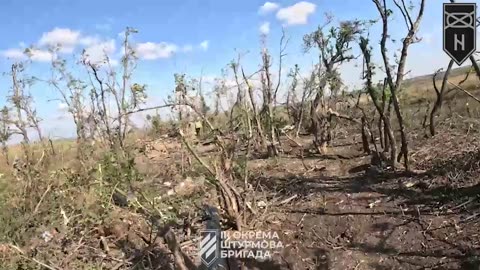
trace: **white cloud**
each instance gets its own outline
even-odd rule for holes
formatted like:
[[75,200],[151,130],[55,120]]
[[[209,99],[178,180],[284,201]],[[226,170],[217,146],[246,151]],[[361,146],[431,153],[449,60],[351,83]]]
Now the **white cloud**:
[[101,42],[99,37],[89,36],[84,36],[79,39],[78,43],[85,46],[91,46],[96,44],[100,42]]
[[14,60],[21,60],[26,59],[26,55],[24,54],[24,50],[14,48],[16,49],[8,49],[1,52],[1,55],[4,57]]
[[153,60],[163,58],[168,58],[175,54],[178,49],[177,45],[165,42],[156,43],[150,42],[144,43],[138,43],[135,50],[138,56],[142,59],[149,60]]
[[270,30],[270,24],[269,22],[265,22],[260,26],[259,30],[262,34],[267,35],[269,34]]
[[115,59],[109,59],[110,65],[113,67],[115,67],[119,65],[119,60]]
[[278,9],[279,7],[280,6],[276,3],[272,2],[265,2],[259,9],[259,14],[261,14],[263,15],[274,11]]
[[[101,42],[96,41],[89,46],[85,50],[86,59],[95,64],[98,64],[105,61],[105,56],[111,57],[111,55],[115,53],[116,48],[115,44],[115,40],[112,39],[107,41]],[[110,61],[113,66],[115,62],[115,61],[111,60]],[[117,65],[119,61],[116,61]]]
[[200,48],[204,50],[204,51],[208,50],[209,46],[209,41],[207,40],[204,41],[200,43]]
[[55,46],[60,45],[60,51],[64,53],[71,53],[74,49],[78,42],[80,37],[80,32],[66,28],[60,28],[56,27],[50,32],[43,33],[38,43],[41,46]]
[[310,15],[314,13],[316,9],[316,5],[312,3],[304,1],[302,1],[293,5],[279,10],[276,15],[277,19],[281,20],[287,25],[297,25],[306,24]]
[[[121,54],[116,53],[116,40],[103,38],[97,35],[84,35],[79,31],[66,28],[61,28],[57,27],[50,31],[43,33],[40,39],[34,44],[34,48],[30,49],[29,56],[31,60],[43,62],[51,61],[54,55],[48,50],[52,45],[54,47],[59,46],[59,53],[63,54],[68,53],[78,52],[78,49],[85,49],[86,59],[93,63],[100,64],[106,60],[105,56],[108,56],[112,66],[118,65]],[[139,43],[135,46],[135,50],[139,58],[149,60],[168,58],[178,52],[188,53],[197,50],[208,50],[210,41],[206,40],[195,46],[188,44],[181,46],[166,42],[151,42]],[[0,51],[0,56],[17,60],[24,60],[28,58],[25,54],[25,43],[21,42],[17,48],[12,48]]]
[[[66,28],[61,28],[57,27],[50,31],[43,33],[41,37],[35,45],[34,43],[34,48],[29,49],[28,55],[32,61],[47,62],[52,61],[53,54],[47,49],[51,46],[55,47],[59,45],[59,53],[72,53],[79,45],[84,46],[90,60],[97,63],[104,60],[105,53],[108,55],[115,53],[115,43],[114,39],[106,41],[97,36],[93,36],[83,35],[78,31]],[[12,48],[1,52],[1,55],[7,58],[22,60],[27,58],[24,52],[26,47],[25,43],[21,42],[18,48]],[[112,60],[111,64],[118,63],[118,61]]]
[[68,109],[68,105],[66,103],[62,102],[58,104],[58,110],[64,112]]
[[46,50],[42,50],[34,48],[30,49],[29,50],[28,48],[26,53],[25,49],[12,48],[1,52],[1,56],[14,60],[26,60],[29,56],[32,61],[45,62],[50,62],[54,57],[52,53]]
[[211,85],[215,84],[216,81],[218,77],[214,75],[210,74],[212,75],[203,75],[202,78],[202,82],[203,84],[207,84]]
[[28,55],[29,54],[32,61],[44,62],[48,62],[52,61],[53,58],[54,60],[54,55],[52,55],[52,53],[46,50],[34,49],[29,49]]

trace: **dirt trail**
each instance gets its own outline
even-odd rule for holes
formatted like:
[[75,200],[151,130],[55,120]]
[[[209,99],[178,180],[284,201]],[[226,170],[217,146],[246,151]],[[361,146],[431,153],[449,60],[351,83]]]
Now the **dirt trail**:
[[[480,269],[480,179],[478,171],[467,171],[465,165],[478,160],[479,142],[465,137],[448,134],[449,142],[443,141],[444,137],[438,135],[437,140],[425,141],[417,140],[412,150],[416,167],[427,170],[424,175],[406,175],[382,172],[370,166],[370,157],[361,153],[361,145],[347,140],[337,140],[328,156],[320,156],[305,152],[303,164],[297,147],[288,148],[278,159],[254,159],[249,162],[252,185],[264,194],[263,200],[268,206],[264,213],[259,214],[249,225],[252,229],[279,232],[285,247],[281,254],[272,262],[246,264],[252,269],[435,269]],[[291,198],[287,203],[275,207],[273,202],[278,202]],[[305,137],[300,143],[307,146],[311,139]],[[444,148],[432,147],[442,142]],[[451,167],[455,174],[446,172]],[[204,155],[209,155],[209,151],[202,151]]]
[[258,183],[285,199],[294,194],[299,194],[294,201],[284,206],[271,209],[270,219],[264,224],[266,229],[282,231],[289,248],[283,251],[283,260],[276,266],[272,264],[260,269],[479,269],[480,241],[480,225],[475,213],[479,214],[479,185],[452,190],[435,184],[443,178],[439,176],[404,176],[379,174],[371,170],[364,170],[369,162],[369,158],[360,154],[360,145],[346,145],[333,147],[330,157],[312,157],[305,162],[311,167],[321,168],[307,173],[296,159],[282,158],[273,166],[270,161],[259,161],[253,162],[254,171],[258,173]]

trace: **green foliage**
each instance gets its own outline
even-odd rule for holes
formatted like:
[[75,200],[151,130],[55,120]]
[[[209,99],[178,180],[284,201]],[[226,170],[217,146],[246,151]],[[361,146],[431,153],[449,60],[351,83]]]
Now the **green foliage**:
[[8,107],[5,106],[1,109],[0,114],[0,142],[2,143],[6,143],[10,138],[12,134],[10,130],[10,121],[11,123]]
[[[384,88],[383,83],[379,83],[375,86],[373,86],[373,95],[376,101],[381,102],[383,98],[383,90]],[[391,94],[390,88],[391,87],[387,86],[385,88],[385,100],[388,102],[390,100]]]
[[361,33],[362,33],[363,29],[362,28],[362,22],[358,20],[346,20],[348,21],[344,21],[340,22],[340,24],[336,34],[337,38],[341,40],[341,41],[350,42],[354,41],[357,35]]
[[161,127],[162,123],[161,118],[159,114],[154,114],[156,115],[147,115],[146,118],[148,122],[149,120],[151,127],[151,129],[149,133],[153,135],[157,135],[161,133]]
[[233,168],[233,175],[234,175],[236,179],[244,179],[245,177],[245,169],[247,165],[248,167],[248,159],[245,155],[241,155],[241,156],[237,158]]
[[175,121],[171,120],[162,120],[161,116],[157,113],[158,114],[150,115],[150,114],[146,116],[146,120],[150,123],[150,127],[147,131],[148,135],[152,136],[153,137],[157,137],[161,135],[170,134],[175,130],[176,126],[176,125]]
[[352,20],[340,22],[338,26],[331,26],[326,33],[324,28],[330,24],[330,22],[323,26],[320,26],[313,32],[304,36],[303,40],[304,42],[304,46],[307,51],[311,48],[316,47],[322,51],[322,57],[325,58],[325,57],[329,58],[333,57],[340,58],[351,58],[343,55],[349,49],[349,43],[355,40],[357,36],[363,32],[363,22],[356,20]]
[[127,187],[126,185],[132,182],[139,181],[143,180],[135,167],[134,158],[127,156],[120,156],[117,154],[112,152],[108,152],[104,154],[104,155],[102,160],[100,164],[101,170],[101,178],[104,182],[115,185],[120,186]]
[[275,117],[273,120],[273,125],[276,127],[281,128],[289,124],[289,119],[286,107],[282,106],[283,107],[276,107],[275,110]]
[[341,75],[338,70],[333,70],[333,71],[327,74],[326,73],[327,79],[327,81],[330,86],[331,92],[332,90],[332,95],[335,96],[343,85],[344,85],[342,80]]
[[175,73],[174,76],[176,88],[175,87],[175,92],[180,92],[186,94],[185,83],[185,74],[181,74]]

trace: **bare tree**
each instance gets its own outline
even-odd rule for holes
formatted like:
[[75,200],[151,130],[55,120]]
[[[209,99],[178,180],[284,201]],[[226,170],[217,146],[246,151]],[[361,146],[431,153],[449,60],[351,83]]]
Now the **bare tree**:
[[312,124],[311,128],[314,135],[314,143],[318,151],[323,154],[327,152],[327,146],[331,140],[331,117],[328,110],[335,104],[337,94],[342,84],[338,70],[338,66],[355,58],[351,53],[351,43],[361,31],[361,23],[358,21],[349,21],[341,22],[338,27],[331,27],[327,32],[325,28],[331,23],[332,18],[328,16],[327,21],[323,26],[319,26],[317,30],[309,34],[304,37],[304,44],[307,50],[316,47],[319,51],[319,68],[317,69],[318,83],[315,93],[315,97],[312,101],[310,114]]
[[[385,91],[386,85],[382,86],[383,88],[382,103],[380,103],[378,89],[374,87],[372,80],[374,73],[374,67],[371,61],[371,54],[372,48],[368,44],[368,39],[361,37],[360,42],[360,47],[362,52],[364,56],[364,60],[366,68],[364,76],[366,81],[366,89],[374,105],[376,110],[379,114],[380,122],[379,126],[383,122],[383,130],[380,131],[381,136],[385,138],[385,143],[382,139],[383,148],[384,152],[388,152],[390,149],[390,161],[393,167],[395,164],[397,149],[396,143],[391,125],[390,116],[389,112],[386,115],[384,106],[385,104],[386,96]],[[372,144],[375,144],[375,140],[373,140]],[[366,117],[365,113],[363,117]],[[383,158],[380,155],[379,158]]]
[[292,78],[292,81],[289,88],[287,93],[286,104],[287,113],[291,121],[296,124],[296,122],[298,119],[298,114],[296,105],[297,99],[297,93],[299,74],[299,68],[298,64],[295,64],[294,68],[290,70],[290,71],[287,76]]
[[393,104],[400,128],[401,146],[401,150],[397,158],[397,162],[403,157],[405,169],[409,171],[408,148],[408,141],[404,121],[397,94],[401,90],[405,72],[405,68],[408,55],[409,46],[413,43],[421,40],[416,37],[424,12],[425,4],[425,0],[420,0],[418,12],[415,18],[411,17],[412,9],[407,7],[404,0],[394,0],[394,4],[398,7],[404,19],[407,29],[407,33],[403,40],[400,57],[398,61],[398,66],[394,75],[391,64],[388,56],[387,41],[389,37],[389,18],[392,14],[392,10],[388,8],[386,0],[372,0],[376,7],[381,17],[382,25],[382,37],[380,43],[382,58],[386,76],[386,81],[390,89]]
[[12,135],[12,131],[10,129],[11,122],[10,115],[8,107],[5,106],[1,109],[0,114],[0,141],[2,149],[3,154],[5,158],[7,165],[10,165],[9,154],[8,142]]
[[[237,98],[231,112],[232,117],[234,108],[239,108],[241,113],[240,115],[244,120],[247,116],[249,122],[244,123],[245,129],[250,131],[252,127],[251,121],[253,121],[253,126],[259,142],[261,146],[267,148],[267,154],[269,157],[278,156],[278,151],[277,146],[278,142],[277,129],[275,122],[275,110],[278,92],[280,88],[282,73],[282,61],[285,56],[285,52],[288,42],[283,31],[280,41],[279,57],[278,60],[277,80],[274,80],[271,72],[272,62],[272,58],[266,46],[266,35],[261,35],[262,48],[261,55],[262,63],[259,71],[247,76],[239,61],[230,63],[233,71],[237,89]],[[259,73],[261,85],[260,87],[262,100],[260,106],[257,107],[257,101],[255,98],[255,88],[251,81],[252,77]],[[240,81],[239,69],[241,70],[243,82]],[[231,125],[234,123],[233,119],[231,116]],[[247,95],[249,100],[250,106],[247,101]],[[248,113],[251,109],[252,114]]]
[[283,32],[280,42],[280,49],[279,51],[277,81],[273,82],[271,71],[272,59],[268,49],[266,47],[266,35],[262,36],[262,50],[261,54],[262,58],[262,64],[260,73],[261,87],[263,102],[260,114],[264,122],[264,129],[267,142],[267,156],[272,157],[278,155],[277,143],[278,139],[276,134],[275,117],[275,107],[278,93],[280,86],[282,74],[282,60],[285,56],[285,52],[288,41],[285,36],[285,32]]
[[[302,125],[302,121],[304,108],[303,105],[304,101],[305,91],[302,91],[302,98],[299,102],[297,95],[297,90],[299,83],[300,76],[299,71],[299,67],[297,63],[288,75],[292,80],[290,87],[287,93],[286,107],[288,115],[290,119],[294,124],[294,128],[296,131],[296,137],[298,137],[299,132]],[[302,88],[305,89],[305,87]]]
[[215,84],[213,88],[213,92],[215,96],[214,103],[213,108],[214,106],[214,110],[213,115],[217,117],[220,113],[220,111],[225,111],[222,107],[222,99],[225,95],[228,89],[227,90],[226,81],[226,73],[224,69],[222,69],[222,75],[220,78],[216,78],[215,80]]
[[[90,61],[88,54],[84,50],[83,57],[83,65],[87,68],[92,88],[91,96],[93,109],[100,120],[95,122],[103,124],[99,130],[103,137],[107,139],[111,147],[121,149],[125,149],[125,141],[127,134],[130,129],[130,112],[135,111],[143,103],[146,98],[146,86],[130,82],[131,76],[136,67],[136,54],[130,43],[129,39],[130,35],[139,32],[135,29],[128,26],[124,32],[122,64],[122,71],[121,75],[117,74],[107,54],[102,64]],[[111,105],[109,100],[113,100],[113,107],[116,112],[112,113],[110,109]],[[106,71],[105,75],[101,74],[102,69]],[[119,83],[118,76],[122,77]]]
[[[12,117],[11,120],[16,130],[15,133],[22,135],[22,143],[24,150],[25,157],[28,163],[31,157],[27,147],[30,143],[30,139],[29,137],[28,130],[32,125],[39,129],[38,123],[40,119],[36,119],[36,116],[31,114],[33,110],[30,108],[31,104],[30,103],[32,99],[31,96],[25,93],[25,89],[32,81],[25,78],[19,77],[24,70],[24,65],[21,63],[16,63],[11,66],[11,71],[12,85],[11,94],[9,98],[15,113]],[[35,119],[33,123],[29,120]]]
[[432,78],[433,82],[433,86],[436,94],[436,100],[431,111],[429,120],[430,124],[429,123],[429,128],[431,136],[434,136],[436,132],[435,129],[435,119],[437,116],[437,112],[440,111],[442,106],[446,88],[447,88],[447,84],[448,78],[454,62],[453,60],[450,60],[449,64],[446,71],[444,72],[440,91],[437,86],[436,79],[438,75],[442,70],[442,69],[437,70],[434,74]]
[[230,111],[230,124],[232,128],[234,124],[233,118],[234,118],[235,109],[238,109],[245,105],[246,95],[244,88],[242,88],[239,78],[240,56],[241,58],[240,54],[235,62],[233,59],[229,65],[233,72],[236,85],[237,89],[237,93],[235,102],[232,107]]
[[[76,128],[77,153],[80,158],[83,158],[84,152],[86,146],[85,144],[89,136],[87,128],[88,119],[95,117],[92,110],[88,111],[85,96],[85,92],[87,87],[86,83],[79,79],[75,78],[73,74],[69,72],[66,66],[66,60],[57,57],[52,60],[52,78],[47,82],[59,93],[61,102],[66,105],[67,112],[71,115]],[[90,129],[90,135],[92,138],[97,128],[98,128],[97,123],[94,123]]]
[[266,147],[267,143],[264,133],[257,106],[254,96],[254,89],[249,79],[242,68],[242,76],[245,83],[247,87],[248,95],[251,105],[253,116],[252,116],[258,137],[260,141],[260,143],[262,147]]

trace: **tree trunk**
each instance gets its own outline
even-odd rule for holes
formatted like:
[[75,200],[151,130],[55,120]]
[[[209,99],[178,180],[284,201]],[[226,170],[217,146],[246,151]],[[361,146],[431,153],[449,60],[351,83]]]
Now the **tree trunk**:
[[435,119],[437,115],[437,112],[440,111],[443,104],[443,101],[446,87],[449,75],[450,72],[454,62],[453,60],[450,60],[447,70],[445,72],[442,82],[441,90],[439,92],[436,86],[435,76],[436,74],[433,77],[433,82],[435,91],[437,95],[437,98],[431,111],[429,120],[430,122],[429,127],[431,136],[433,136],[436,134],[435,125]]
[[362,124],[362,131],[361,129],[363,151],[367,154],[371,154],[371,152],[368,140],[369,140],[369,136],[367,134],[367,121],[365,117],[363,117],[361,118]]

